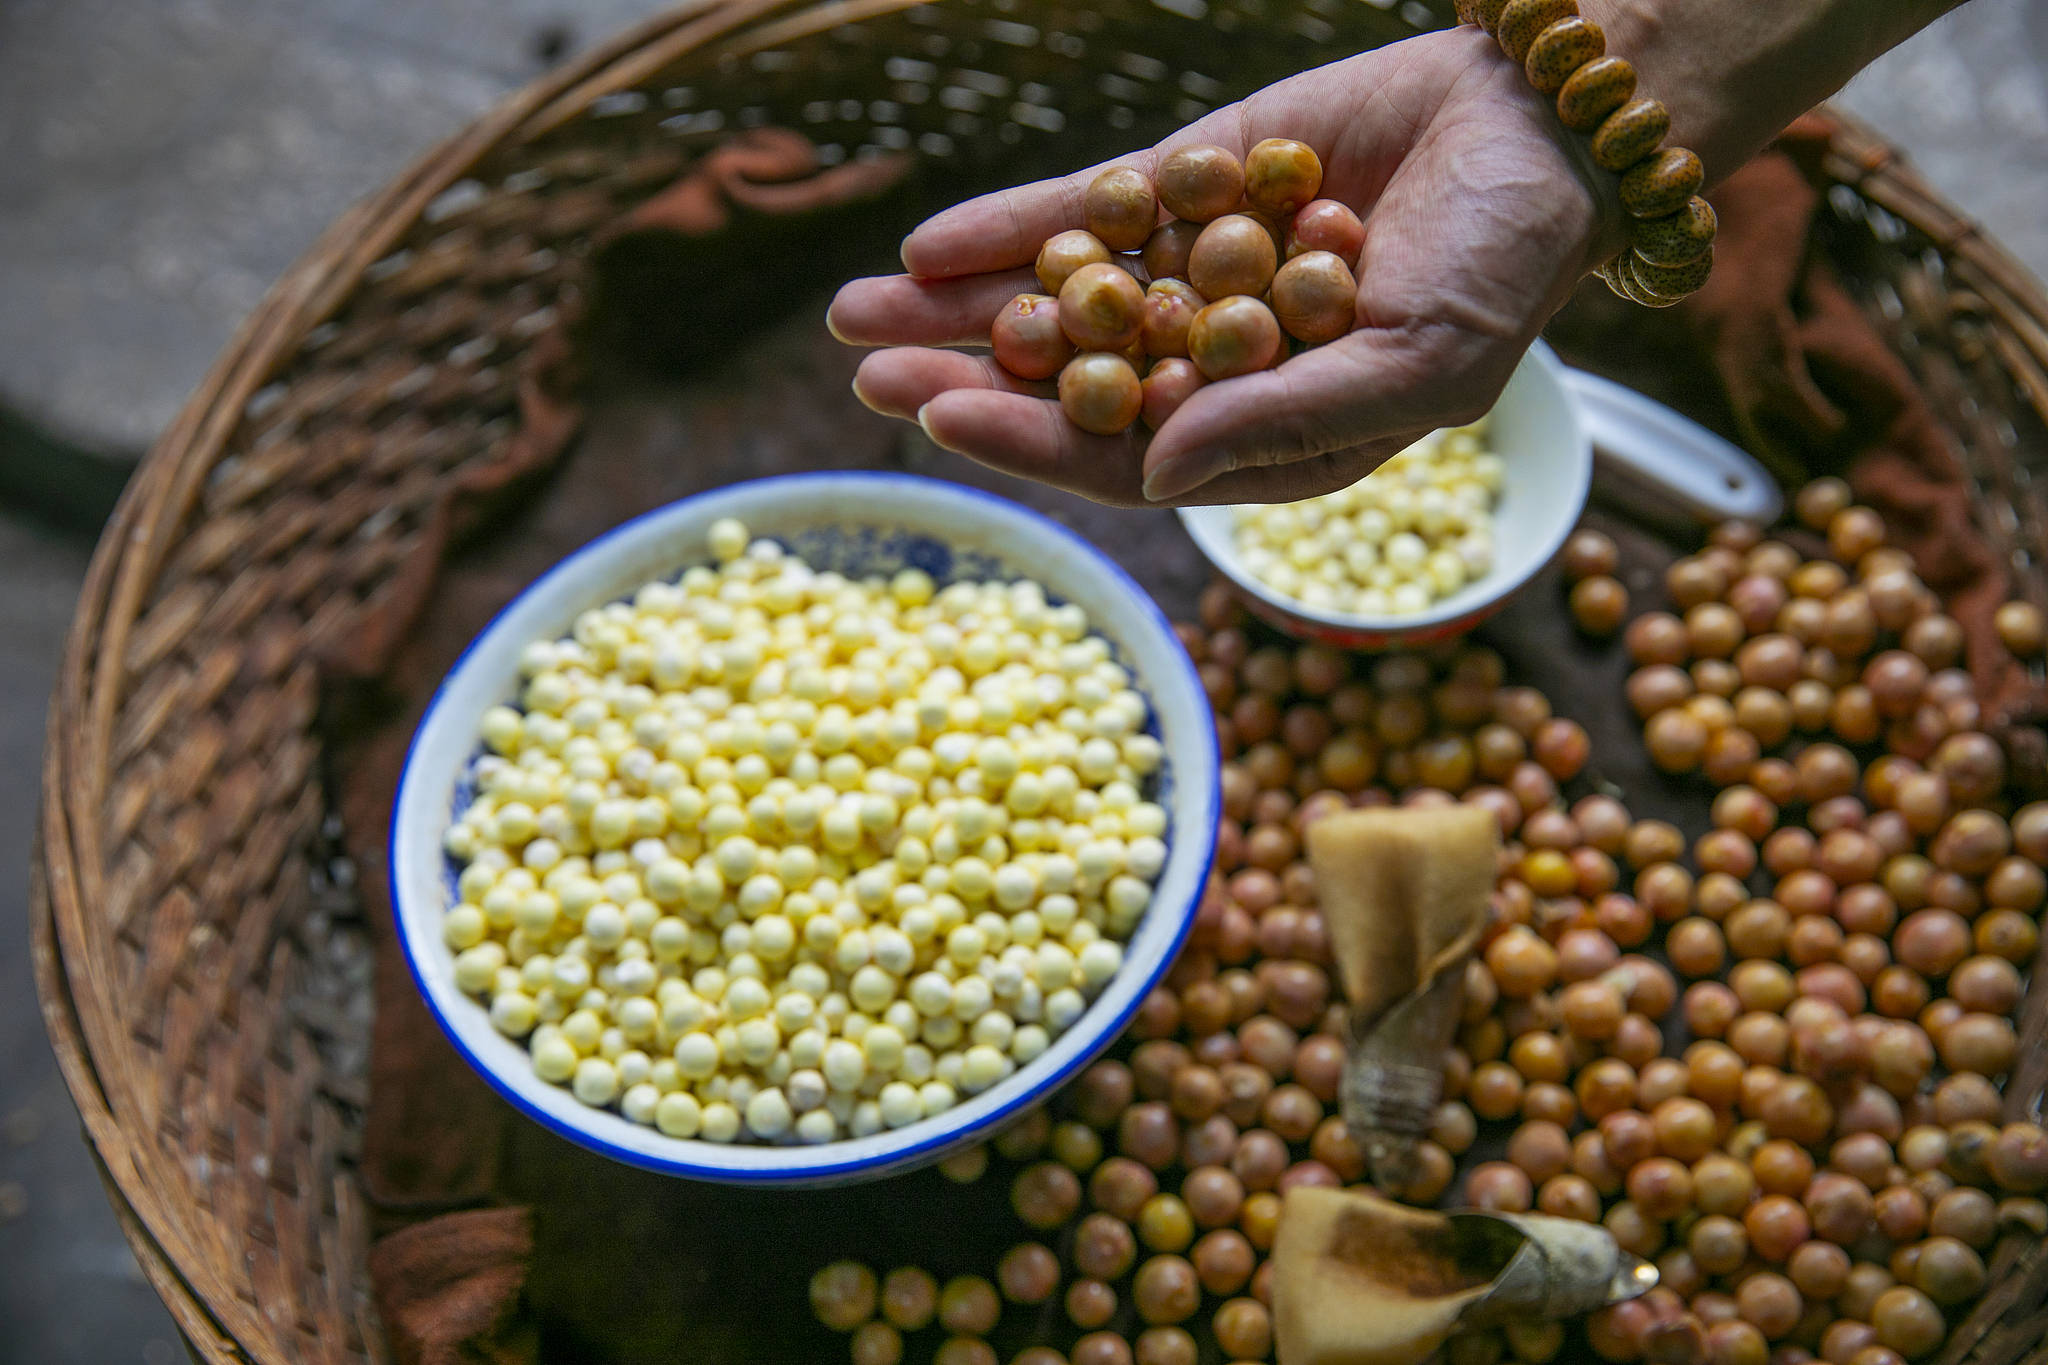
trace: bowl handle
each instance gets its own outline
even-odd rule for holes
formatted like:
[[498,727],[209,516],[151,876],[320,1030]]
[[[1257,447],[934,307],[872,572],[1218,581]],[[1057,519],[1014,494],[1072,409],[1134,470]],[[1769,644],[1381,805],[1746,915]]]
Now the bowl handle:
[[1649,486],[1701,521],[1736,519],[1769,526],[1783,513],[1783,497],[1774,479],[1753,457],[1695,422],[1625,386],[1573,367],[1561,367],[1566,385],[1579,406],[1591,443],[1608,468]]

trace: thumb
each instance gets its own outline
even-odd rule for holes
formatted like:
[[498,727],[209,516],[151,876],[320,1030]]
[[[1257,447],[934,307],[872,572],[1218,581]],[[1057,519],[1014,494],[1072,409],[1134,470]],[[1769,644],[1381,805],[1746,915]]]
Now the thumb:
[[1275,369],[1229,379],[1200,389],[1160,428],[1146,452],[1143,492],[1152,503],[1177,499],[1223,475],[1248,469],[1287,464],[1385,442],[1391,437],[1477,421],[1498,397],[1525,346],[1442,323],[1423,322],[1399,327],[1362,329],[1291,359]]

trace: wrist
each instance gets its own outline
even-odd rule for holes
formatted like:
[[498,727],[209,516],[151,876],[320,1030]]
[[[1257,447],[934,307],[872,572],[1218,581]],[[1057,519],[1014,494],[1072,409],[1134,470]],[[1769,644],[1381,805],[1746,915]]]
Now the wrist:
[[1725,177],[1760,150],[1792,121],[1836,92],[1861,68],[1962,1],[1953,0],[1752,0],[1580,0],[1580,10],[1604,29],[1607,51],[1631,61],[1641,75],[1641,89],[1664,102],[1671,114],[1670,144],[1690,147],[1702,158],[1709,185]]

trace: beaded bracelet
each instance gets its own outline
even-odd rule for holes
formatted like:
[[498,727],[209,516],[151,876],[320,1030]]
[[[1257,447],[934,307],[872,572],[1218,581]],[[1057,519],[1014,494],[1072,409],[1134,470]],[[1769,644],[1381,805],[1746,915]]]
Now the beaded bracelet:
[[1669,307],[1700,288],[1710,274],[1717,223],[1713,209],[1698,193],[1704,181],[1704,166],[1692,150],[1662,145],[1670,125],[1669,111],[1658,101],[1636,95],[1637,73],[1627,60],[1605,54],[1605,37],[1599,25],[1578,15],[1577,0],[1454,0],[1457,19],[1482,27],[1542,94],[1554,96],[1559,119],[1574,132],[1589,135],[1593,161],[1620,176],[1620,201],[1630,220],[1629,249],[1595,271],[1618,295],[1651,307]]

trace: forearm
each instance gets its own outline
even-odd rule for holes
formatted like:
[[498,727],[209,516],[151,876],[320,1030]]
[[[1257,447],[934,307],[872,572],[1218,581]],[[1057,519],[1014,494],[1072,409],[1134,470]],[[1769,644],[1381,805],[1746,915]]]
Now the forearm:
[[1640,92],[1662,100],[1672,116],[1669,144],[1691,147],[1702,158],[1710,182],[1720,180],[1751,157],[1792,120],[1827,98],[1870,62],[1958,4],[1962,0],[1581,0],[1581,11],[1603,26],[1608,52],[1628,59],[1638,69]]

